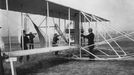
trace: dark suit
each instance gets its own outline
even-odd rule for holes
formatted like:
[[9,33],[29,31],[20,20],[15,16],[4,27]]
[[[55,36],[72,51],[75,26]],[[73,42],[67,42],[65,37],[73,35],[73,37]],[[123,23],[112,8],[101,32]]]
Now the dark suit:
[[32,40],[36,37],[31,33],[29,35],[28,33],[29,39],[29,47],[30,49],[34,49],[34,40]]
[[[23,40],[21,35],[21,48],[25,50],[29,49],[28,48],[27,44],[29,43],[29,39],[26,34],[24,37],[23,35]],[[22,62],[23,56],[20,56],[19,61]],[[25,56],[27,57],[27,62],[29,59],[29,55]]]
[[29,39],[26,34],[24,37],[23,35],[23,40],[21,35],[21,48],[25,50],[29,49],[28,48],[27,44],[29,43]]
[[4,75],[4,71],[3,62],[3,58],[1,54],[1,49],[0,52],[0,74],[3,75]]
[[2,57],[1,50],[0,48],[0,75],[6,75],[4,73],[3,60],[4,60],[8,58],[10,58],[6,55],[4,53]]
[[[87,35],[83,35],[81,36],[88,39],[88,45],[93,45],[89,47],[89,51],[94,54],[93,48],[94,50],[94,44],[93,46],[94,42],[94,33],[91,33]],[[90,58],[94,58],[94,56],[92,55],[90,55]]]
[[[58,36],[60,35],[56,35],[56,37],[54,34],[52,45],[53,43],[53,47],[58,46],[57,43],[59,39]],[[60,51],[55,51],[55,55],[58,55],[58,52]]]

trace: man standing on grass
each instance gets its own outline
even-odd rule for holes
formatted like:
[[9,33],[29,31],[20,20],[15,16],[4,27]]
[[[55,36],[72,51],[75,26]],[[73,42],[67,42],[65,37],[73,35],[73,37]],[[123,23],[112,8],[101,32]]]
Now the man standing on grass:
[[[52,41],[53,47],[59,46],[57,44],[57,43],[59,39],[58,37],[60,36],[56,33],[55,33],[53,37],[53,43]],[[55,51],[55,55],[58,55],[59,51]]]
[[[82,37],[89,39],[88,40],[88,45],[92,45],[90,46],[89,47],[89,52],[93,53],[94,55],[94,35],[93,30],[94,29],[90,28],[88,30],[88,35],[83,35],[82,33]],[[89,58],[90,57],[92,59],[96,58],[94,56],[90,54]]]
[[[25,30],[23,30],[23,35],[21,37],[21,47],[23,50],[27,50],[28,48],[29,39],[27,35]],[[23,56],[20,56],[19,61],[20,62],[22,62]],[[29,55],[25,56],[28,58],[26,58],[28,62],[29,59]]]
[[33,33],[31,32],[28,34],[29,38],[29,49],[34,49],[34,39],[35,37]]
[[[4,41],[3,43],[2,39],[0,35],[0,75],[4,75],[4,69],[3,64],[3,60],[8,58],[8,56],[4,54],[2,54],[2,51],[4,51]],[[0,26],[0,28],[1,28],[1,27]]]
[[0,75],[4,75],[4,71],[3,62],[4,56],[3,58],[1,51],[2,53],[4,45],[1,39],[0,37]]

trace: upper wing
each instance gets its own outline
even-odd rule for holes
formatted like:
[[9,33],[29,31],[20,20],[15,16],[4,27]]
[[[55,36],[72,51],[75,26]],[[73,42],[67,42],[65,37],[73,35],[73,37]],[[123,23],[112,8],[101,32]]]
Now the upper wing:
[[[12,11],[13,11],[28,13],[42,15],[46,16],[47,14],[47,0],[8,0],[8,9]],[[79,10],[65,6],[58,4],[48,1],[49,9],[49,16],[52,17],[60,18],[64,19],[68,19],[68,8],[70,8],[70,19],[73,20],[79,17],[79,14],[80,10]],[[6,0],[0,0],[0,9],[2,9],[6,10]],[[110,21],[103,18],[96,16],[94,17],[98,17],[101,21]],[[86,17],[91,21],[96,21],[92,18],[90,17]],[[87,14],[92,15],[92,14],[87,13]],[[84,17],[82,14],[82,18]],[[84,21],[84,19],[81,20]]]

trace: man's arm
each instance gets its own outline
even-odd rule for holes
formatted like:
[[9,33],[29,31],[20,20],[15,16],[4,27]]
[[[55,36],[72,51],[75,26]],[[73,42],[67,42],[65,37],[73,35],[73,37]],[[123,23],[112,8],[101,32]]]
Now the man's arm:
[[88,38],[88,35],[81,34],[81,37]]
[[8,59],[10,57],[4,53],[2,55],[2,60]]

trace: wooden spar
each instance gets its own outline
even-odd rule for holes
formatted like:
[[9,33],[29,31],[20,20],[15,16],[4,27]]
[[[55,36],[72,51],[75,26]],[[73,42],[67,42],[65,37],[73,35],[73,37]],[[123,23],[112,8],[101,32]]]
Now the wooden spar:
[[70,8],[68,8],[68,14],[69,26],[69,47],[70,45],[70,39],[71,41],[70,36],[70,21],[71,23],[70,18]]
[[60,51],[64,50],[77,48],[77,46],[62,46],[60,47],[55,47],[41,48],[36,49],[24,50],[20,50],[8,52],[5,52],[6,54],[12,57],[19,56],[31,55],[36,54],[44,53],[56,51]]
[[8,0],[6,0],[6,12],[7,18],[6,16],[7,21],[6,19],[7,23],[8,29],[8,37],[9,47],[9,51],[11,51],[11,41],[10,32],[10,28],[8,24],[8,15],[9,17],[8,12],[9,14],[8,10],[9,12]]
[[[81,23],[81,12],[79,12],[79,32],[80,30],[79,34],[80,32],[79,37],[79,45],[81,46],[82,41],[81,40],[81,26],[82,28]],[[82,57],[81,50],[81,48],[79,48],[80,54],[80,59]]]
[[[9,51],[11,52],[11,42],[10,31],[10,27],[8,25],[8,9],[9,11],[8,4],[8,0],[6,0],[6,7],[7,19],[8,32],[9,47]],[[13,62],[14,61],[10,61],[11,71],[12,75],[15,75],[14,67]]]
[[46,21],[48,28],[47,29],[48,41],[48,47],[52,46],[51,45],[50,34],[48,34],[48,29],[50,29],[49,24],[48,26],[49,21],[48,23],[49,19],[49,2],[47,0],[47,23]]

